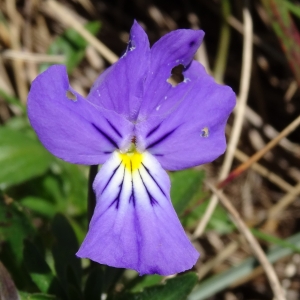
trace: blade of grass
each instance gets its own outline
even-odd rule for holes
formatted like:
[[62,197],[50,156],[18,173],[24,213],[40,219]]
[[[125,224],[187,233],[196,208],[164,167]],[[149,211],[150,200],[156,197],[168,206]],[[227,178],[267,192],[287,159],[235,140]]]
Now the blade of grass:
[[223,20],[221,29],[220,34],[220,38],[218,46],[218,50],[214,71],[214,76],[216,81],[220,83],[222,83],[226,67],[228,55],[229,46],[230,42],[230,26],[227,21],[227,20],[230,15],[231,9],[230,5],[230,1],[226,0],[223,0],[221,3],[222,14]]
[[270,18],[271,23],[274,31],[277,36],[288,61],[291,69],[299,86],[300,86],[300,35],[294,22],[290,15],[289,11],[292,7],[294,13],[296,12],[298,13],[299,8],[295,10],[296,6],[288,5],[288,1],[276,0],[261,0]]
[[252,228],[251,231],[254,236],[264,241],[280,246],[284,248],[288,248],[292,250],[293,252],[300,253],[300,247],[295,246],[295,245],[288,242],[284,240],[271,235],[265,233],[257,229]]

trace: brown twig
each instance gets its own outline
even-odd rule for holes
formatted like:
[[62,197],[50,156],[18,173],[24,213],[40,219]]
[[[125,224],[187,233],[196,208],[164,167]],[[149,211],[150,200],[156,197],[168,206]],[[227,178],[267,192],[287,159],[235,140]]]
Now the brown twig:
[[278,278],[272,265],[268,260],[265,254],[257,241],[240,216],[238,212],[231,203],[229,199],[220,191],[215,187],[213,185],[206,182],[207,185],[211,190],[220,200],[222,204],[231,216],[235,224],[240,231],[244,236],[248,242],[254,254],[258,260],[261,264],[268,278],[271,287],[273,291],[274,296],[278,300],[286,300],[283,290],[279,282]]
[[[239,99],[236,110],[232,133],[230,137],[227,149],[222,167],[220,173],[219,180],[225,179],[229,172],[234,158],[234,154],[240,137],[241,132],[245,114],[249,88],[250,84],[251,71],[252,59],[252,50],[253,28],[251,15],[247,6],[245,6],[243,11],[244,21],[244,42],[242,63],[242,67],[240,87],[240,92]],[[193,235],[195,238],[201,236],[205,229],[218,203],[218,198],[214,195],[211,199],[203,217],[200,221]]]
[[[11,45],[12,49],[19,51],[21,50],[20,35],[22,18],[17,11],[15,1],[11,0],[6,2],[7,6],[7,11],[10,19],[9,28],[10,37],[11,41]],[[13,69],[16,81],[18,95],[22,103],[26,103],[27,96],[28,92],[28,87],[26,82],[25,75],[24,62],[20,60],[13,60]]]
[[[268,211],[268,215],[267,216],[268,222],[277,218],[282,211],[295,200],[300,193],[300,182],[297,184],[287,193]],[[269,225],[265,225],[266,227]]]
[[[259,174],[267,179],[271,182],[276,185],[284,191],[289,192],[292,188],[293,190],[293,186],[291,185],[279,176],[272,172],[268,169],[261,165],[257,163],[251,164],[251,168]],[[235,152],[235,156],[240,162],[244,163],[248,161],[250,157],[237,148]]]
[[66,60],[64,55],[51,55],[35,53],[26,52],[13,50],[4,50],[2,54],[3,59],[20,60],[38,63],[62,63]]
[[47,0],[44,5],[44,10],[47,12],[51,11],[51,16],[55,17],[61,22],[77,31],[81,36],[101,54],[108,62],[112,64],[118,60],[118,56],[116,55],[107,47],[82,26],[70,11],[56,1],[52,0]]
[[268,143],[264,148],[257,152],[252,156],[251,156],[249,160],[239,166],[230,173],[226,179],[220,182],[217,186],[218,188],[222,188],[246,170],[253,164],[259,160],[261,158],[269,151],[278,144],[280,140],[288,135],[297,128],[300,124],[300,116],[299,116],[291,123],[275,138]]

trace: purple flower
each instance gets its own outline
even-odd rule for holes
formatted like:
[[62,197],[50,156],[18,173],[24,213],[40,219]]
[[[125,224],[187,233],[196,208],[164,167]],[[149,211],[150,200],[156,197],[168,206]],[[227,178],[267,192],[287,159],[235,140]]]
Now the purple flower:
[[[164,36],[150,49],[147,36],[141,27],[135,21],[130,32],[130,39],[126,52],[118,61],[99,76],[86,99],[73,90],[69,83],[65,67],[61,65],[52,66],[34,80],[28,98],[28,113],[30,121],[43,145],[55,156],[72,163],[92,165],[103,164],[93,184],[97,199],[95,211],[86,237],[78,252],[77,256],[115,267],[135,269],[141,274],[154,274],[169,275],[190,269],[196,262],[199,256],[187,237],[174,210],[170,198],[170,180],[165,170],[179,170],[210,162],[215,159],[225,151],[226,144],[224,131],[227,119],[235,104],[235,95],[229,87],[216,84],[211,76],[206,73],[204,67],[192,59],[204,36],[204,32],[200,30],[176,30]],[[182,64],[184,80],[174,87],[168,80],[174,67]]]

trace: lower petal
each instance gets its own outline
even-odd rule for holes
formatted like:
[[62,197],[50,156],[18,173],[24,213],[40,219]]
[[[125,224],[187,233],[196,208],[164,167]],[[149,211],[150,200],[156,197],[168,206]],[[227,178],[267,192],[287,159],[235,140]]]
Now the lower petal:
[[170,183],[168,176],[154,157],[146,152],[142,154],[135,153],[130,156],[115,152],[103,166],[95,179],[94,186],[98,200],[88,233],[77,254],[80,257],[88,258],[99,263],[109,265],[114,267],[134,269],[141,274],[152,274],[169,275],[190,269],[196,262],[199,256],[187,237],[176,214],[169,197]]

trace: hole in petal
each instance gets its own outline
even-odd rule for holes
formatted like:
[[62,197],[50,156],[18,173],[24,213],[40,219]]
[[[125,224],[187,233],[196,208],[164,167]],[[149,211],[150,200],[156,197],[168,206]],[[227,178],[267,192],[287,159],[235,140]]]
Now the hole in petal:
[[66,92],[66,96],[69,100],[76,101],[77,100],[77,96],[72,92],[69,90]]
[[182,73],[184,68],[185,67],[181,64],[174,67],[171,72],[171,76],[166,81],[172,85],[172,87],[176,87],[179,84],[184,81],[184,77]]
[[208,127],[204,127],[201,131],[201,137],[207,138],[209,135],[209,131]]
[[128,45],[128,49],[129,51],[133,51],[136,47],[136,45],[134,41],[135,40],[129,40]]
[[136,47],[135,41],[133,40],[129,40],[129,43],[128,41],[127,46],[125,51],[122,55],[121,58],[125,57],[129,51],[133,51]]

